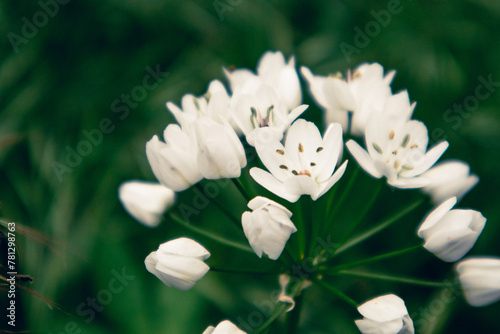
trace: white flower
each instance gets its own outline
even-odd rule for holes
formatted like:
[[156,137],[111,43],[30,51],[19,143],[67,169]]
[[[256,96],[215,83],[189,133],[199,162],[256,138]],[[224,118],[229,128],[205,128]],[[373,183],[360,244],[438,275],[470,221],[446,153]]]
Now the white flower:
[[209,270],[209,266],[202,261],[210,257],[210,253],[202,246],[194,240],[186,238],[179,238],[164,243],[159,246],[158,250],[151,253],[145,258],[145,265],[147,270],[159,278],[165,285],[175,287],[181,290],[187,290],[192,288],[196,282],[202,278]]
[[456,269],[460,277],[458,277],[468,303],[473,306],[486,306],[500,300],[500,258],[484,258],[470,258],[459,262]]
[[198,148],[196,137],[191,129],[184,129],[175,124],[169,124],[166,128],[164,132],[165,143],[160,141],[156,135],[146,144],[146,151],[147,157],[153,172],[161,184],[175,191],[182,191],[201,180],[203,177],[199,171],[197,162]]
[[225,119],[230,119],[229,110],[230,98],[223,84],[218,80],[213,80],[209,85],[207,92],[203,96],[197,97],[191,94],[187,94],[183,96],[181,101],[182,111],[178,106],[171,102],[167,102],[166,106],[172,113],[176,119],[183,128],[187,125],[191,124],[195,120],[200,117],[208,117],[217,121],[221,115]]
[[426,126],[421,122],[413,120],[404,122],[399,118],[382,117],[381,119],[372,119],[368,125],[365,138],[367,152],[358,143],[350,139],[346,144],[350,152],[364,170],[376,178],[386,177],[389,184],[398,188],[420,188],[430,184],[431,180],[420,175],[428,170],[440,157],[449,145],[445,140],[426,152],[429,139]]
[[308,105],[302,105],[295,108],[290,112],[280,101],[273,88],[263,84],[253,95],[245,94],[237,94],[233,95],[234,107],[233,116],[233,120],[246,137],[248,143],[253,146],[258,139],[257,137],[261,134],[260,129],[271,129],[277,140],[282,140],[283,134],[293,121],[303,113],[307,109]]
[[314,123],[299,119],[288,129],[284,147],[277,139],[267,141],[257,142],[256,149],[261,160],[271,173],[255,167],[250,170],[251,175],[257,183],[277,195],[291,202],[295,202],[304,194],[309,194],[314,201],[330,189],[340,178],[343,174],[347,165],[347,161],[332,175],[336,165],[340,159],[342,152],[342,130],[340,124],[336,123],[330,125],[322,139],[319,131]]
[[464,162],[456,160],[457,161],[447,161],[437,165],[421,175],[431,180],[430,184],[422,189],[422,191],[430,195],[434,203],[438,204],[451,197],[455,196],[459,200],[471,189],[477,184],[479,180],[478,176],[470,173],[470,168],[468,164]]
[[252,248],[260,258],[263,252],[269,256],[269,258],[275,260],[279,258],[291,234],[297,232],[296,228],[290,219],[292,213],[283,206],[275,202],[264,197],[258,196],[253,199],[248,203],[248,207],[254,211],[245,211],[242,216],[242,225],[246,236]]
[[152,227],[157,226],[163,214],[175,201],[175,192],[170,189],[158,184],[140,181],[128,181],[121,184],[119,188],[119,198],[128,213],[140,222],[147,226]]
[[473,210],[451,210],[458,200],[454,196],[443,203],[429,214],[421,225],[417,233],[419,237],[423,238],[425,241],[424,247],[431,252],[444,261],[451,262],[457,261],[461,258],[472,248],[483,229],[487,220],[480,212]]
[[380,64],[374,63],[372,64],[363,64],[357,67],[352,74],[348,72],[346,80],[342,79],[340,73],[336,76],[316,76],[306,67],[301,68],[302,73],[308,82],[311,94],[316,101],[325,111],[325,115],[326,123],[336,122],[340,122],[345,132],[348,130],[348,114],[352,111],[351,133],[358,135],[364,135],[366,125],[370,117],[374,114],[381,112],[387,98],[391,96],[391,90],[390,85],[394,76],[395,72],[391,71],[384,76],[383,72],[383,68]]
[[198,148],[197,157],[198,168],[203,177],[208,179],[231,178],[235,178],[241,176],[241,168],[246,167],[246,161],[245,152],[240,140],[228,122],[222,119],[222,124],[215,121],[207,117],[201,117],[193,123],[196,135]]
[[221,322],[214,328],[213,326],[209,326],[202,334],[246,334],[246,332],[242,331],[236,326],[231,322],[227,320]]
[[414,327],[403,300],[394,294],[388,294],[368,301],[358,307],[358,311],[362,314],[364,318],[356,321],[355,322],[359,330],[364,334],[414,334]]
[[239,69],[231,71],[224,70],[226,76],[230,83],[233,96],[243,94],[254,95],[263,85],[272,86],[278,98],[278,103],[283,105],[285,109],[289,111],[295,108],[301,103],[302,97],[300,83],[295,67],[295,60],[292,56],[287,63],[282,52],[279,51],[275,52],[267,51],[261,58],[258,63],[257,70],[257,75],[246,69]]

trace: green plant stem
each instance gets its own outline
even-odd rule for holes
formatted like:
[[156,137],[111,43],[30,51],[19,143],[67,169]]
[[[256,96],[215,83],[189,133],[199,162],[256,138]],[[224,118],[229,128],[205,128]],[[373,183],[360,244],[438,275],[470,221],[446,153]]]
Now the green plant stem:
[[342,292],[330,284],[322,280],[317,279],[313,279],[314,283],[317,284],[326,290],[330,292],[347,303],[355,308],[357,308],[359,304],[351,298],[346,295]]
[[302,295],[299,295],[295,297],[295,304],[294,309],[289,312],[288,313],[286,317],[286,325],[285,323],[286,328],[285,332],[288,334],[295,334],[297,333],[300,316],[300,314],[302,307]]
[[295,206],[297,210],[297,219],[295,219],[295,222],[297,230],[296,235],[297,233],[298,255],[298,256],[300,260],[304,259],[305,255],[305,249],[306,235],[304,217],[304,209],[301,201],[299,199],[299,201]]
[[219,268],[215,267],[211,265],[210,267],[210,271],[216,272],[229,273],[239,274],[250,275],[263,275],[261,276],[270,275],[276,275],[280,273],[282,271],[275,271],[271,272],[267,271],[267,272],[262,271],[258,271],[238,270]]
[[[278,302],[275,307],[273,312],[267,320],[258,328],[252,333],[256,334],[265,333],[270,325],[277,319],[291,306],[290,303],[284,302]],[[302,284],[303,281],[297,278],[293,277],[286,288],[286,295],[293,298],[300,293]]]
[[349,193],[355,182],[360,169],[358,166],[356,166],[351,177],[348,182],[340,197],[336,203],[332,210],[327,210],[327,213],[325,221],[324,232],[330,230],[333,224],[335,219],[334,219],[339,210],[342,206],[343,203],[348,196]]
[[185,221],[179,217],[175,213],[167,212],[167,216],[172,220],[183,227],[189,230],[204,236],[227,246],[244,251],[251,253],[255,253],[254,252],[251,247],[225,238],[217,234],[212,233],[200,228],[193,225]]
[[355,222],[351,223],[349,227],[347,232],[345,234],[340,243],[342,244],[346,242],[352,234],[362,222],[366,216],[373,206],[382,188],[383,182],[382,180],[379,180],[374,191],[373,195],[368,203],[363,207],[362,212],[359,217]]
[[365,259],[335,266],[326,268],[326,270],[318,269],[319,272],[333,273],[338,271],[355,267],[394,257],[413,251],[422,247],[421,242],[419,244],[399,250],[379,255]]
[[380,223],[376,225],[372,228],[357,236],[348,241],[341,246],[335,251],[333,257],[355,246],[365,240],[371,237],[380,232],[412,211],[422,204],[424,202],[424,198],[420,198],[405,208],[394,214],[390,217],[384,220]]
[[382,274],[375,273],[371,273],[359,271],[342,270],[337,273],[340,275],[345,275],[366,278],[395,282],[422,286],[435,287],[444,287],[449,286],[443,282],[439,282],[424,280],[416,279],[405,277],[394,276]]
[[215,198],[205,193],[205,192],[202,186],[198,183],[195,186],[197,187],[199,191],[207,197],[212,203],[218,207],[218,209],[222,211],[237,227],[241,229],[242,228],[240,219],[239,219],[232,214],[226,207],[217,202]]
[[251,198],[247,191],[246,190],[242,182],[239,178],[231,178],[232,181],[235,186],[239,191],[248,203],[251,199]]

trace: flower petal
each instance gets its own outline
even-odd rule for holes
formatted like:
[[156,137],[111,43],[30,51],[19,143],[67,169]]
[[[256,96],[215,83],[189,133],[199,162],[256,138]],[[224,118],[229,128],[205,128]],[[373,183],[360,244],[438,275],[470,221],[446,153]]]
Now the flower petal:
[[365,171],[371,175],[376,178],[381,178],[383,175],[378,170],[373,160],[366,150],[364,150],[358,143],[351,139],[346,144],[349,151],[358,163]]

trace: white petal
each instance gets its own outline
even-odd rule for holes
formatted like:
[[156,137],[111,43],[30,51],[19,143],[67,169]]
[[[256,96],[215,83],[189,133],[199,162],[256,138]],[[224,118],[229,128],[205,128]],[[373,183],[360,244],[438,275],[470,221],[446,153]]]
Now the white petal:
[[139,181],[128,181],[121,184],[119,188],[119,198],[127,212],[140,222],[147,226],[152,227],[157,226],[163,214],[175,201],[175,192],[159,184]]
[[280,197],[284,198],[290,202],[296,202],[301,196],[294,193],[290,193],[287,189],[284,184],[277,179],[270,173],[258,168],[254,167],[250,169],[250,174],[255,181],[269,191]]
[[371,175],[376,178],[381,178],[383,174],[377,169],[373,160],[371,157],[358,143],[351,139],[346,144],[347,147],[352,156],[355,158],[358,163],[365,171]]
[[347,166],[348,161],[346,160],[329,179],[320,185],[320,190],[317,194],[313,195],[311,195],[311,197],[314,201],[316,200],[328,191],[343,175]]
[[159,253],[166,253],[174,255],[179,255],[200,258],[198,259],[204,260],[210,257],[210,254],[205,248],[195,241],[191,239],[183,237],[169,241],[164,243],[159,246]]
[[454,207],[457,201],[456,197],[452,197],[440,205],[429,214],[425,219],[419,228],[417,233],[419,237],[423,238],[426,231],[434,226]]
[[391,321],[396,319],[402,318],[409,313],[406,308],[403,300],[397,296],[393,294],[390,294],[382,296],[370,300],[366,302],[358,307],[358,311],[366,318],[380,322]]
[[388,178],[388,184],[392,185],[394,187],[404,189],[413,189],[420,188],[424,187],[430,183],[430,180],[424,177],[411,177],[407,178],[401,177],[396,179],[390,178]]
[[414,165],[414,169],[407,172],[401,173],[402,176],[409,177],[415,176],[420,174],[426,171],[435,164],[435,163],[447,149],[449,145],[447,141],[444,141],[438,144],[425,154],[425,155],[418,163]]

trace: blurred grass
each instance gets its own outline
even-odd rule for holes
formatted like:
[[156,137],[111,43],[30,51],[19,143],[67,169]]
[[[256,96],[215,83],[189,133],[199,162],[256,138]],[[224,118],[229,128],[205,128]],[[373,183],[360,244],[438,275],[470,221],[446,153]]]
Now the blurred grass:
[[[363,48],[348,61],[338,45],[343,42],[354,45],[355,27],[362,29],[374,18],[369,11],[386,9],[388,1],[245,1],[224,14],[222,23],[212,1],[185,1],[72,1],[59,7],[59,12],[15,53],[7,37],[12,31],[20,36],[24,17],[30,20],[41,8],[38,3],[6,0],[0,3],[0,102],[0,215],[38,230],[54,240],[48,245],[42,245],[18,234],[21,272],[34,278],[31,288],[57,303],[60,308],[51,310],[42,301],[23,293],[16,330],[28,330],[34,333],[64,332],[68,323],[73,322],[85,333],[123,332],[128,333],[201,333],[205,327],[226,318],[245,317],[257,308],[252,302],[268,299],[269,287],[278,288],[272,279],[210,273],[190,292],[181,292],[165,287],[143,267],[144,258],[163,241],[187,233],[166,223],[157,231],[142,227],[125,213],[117,199],[117,187],[121,182],[132,178],[154,180],[145,156],[144,143],[173,119],[163,106],[167,100],[178,103],[184,93],[203,94],[210,79],[223,79],[222,66],[255,68],[258,59],[265,50],[281,50],[288,56],[295,55],[299,66],[305,65],[318,74],[344,71],[362,62],[379,62],[387,69],[397,69],[393,90],[408,89],[412,100],[419,101],[413,117],[423,120],[430,130],[441,129],[451,145],[445,157],[466,160],[482,182],[462,201],[461,206],[479,209],[488,219],[487,227],[471,253],[500,255],[497,239],[500,233],[498,204],[500,135],[500,94],[496,90],[456,129],[442,117],[445,111],[474,93],[480,75],[500,82],[500,6],[495,1],[401,1],[402,11]],[[315,288],[305,297],[311,306],[304,309],[302,333],[356,333],[352,320],[359,315]],[[481,331],[494,333],[500,304],[474,310],[460,302],[445,328],[446,333]],[[115,126],[81,163],[59,181],[52,165],[54,161],[64,163],[68,147],[75,149],[83,137],[82,131],[96,129],[103,118],[109,118]],[[111,108],[112,102],[142,83],[147,67],[158,66],[169,75],[122,120]],[[135,278],[90,322],[77,313],[78,306],[107,287],[113,271],[123,269]],[[400,266],[416,266],[410,272],[439,270],[431,256],[422,252],[414,258],[401,260]],[[415,300],[407,303],[410,310],[418,310],[431,294],[429,289],[415,289]],[[215,263],[239,259],[238,253],[227,258],[211,249]],[[320,119],[318,109],[313,107],[304,115],[311,119]],[[386,285],[380,284],[360,290],[380,293]],[[396,240],[399,232],[394,231],[388,240]]]

